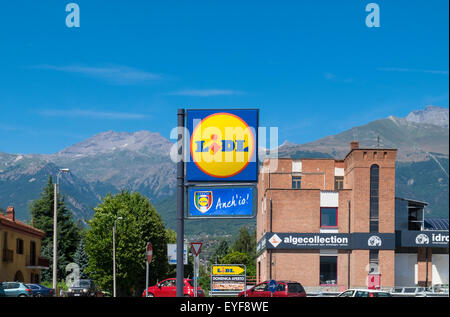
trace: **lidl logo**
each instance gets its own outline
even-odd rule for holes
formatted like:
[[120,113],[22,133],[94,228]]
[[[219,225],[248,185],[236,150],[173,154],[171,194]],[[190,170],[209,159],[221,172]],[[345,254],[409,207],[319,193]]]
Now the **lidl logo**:
[[194,192],[194,204],[198,211],[202,213],[206,213],[211,208],[213,201],[213,195],[212,191],[198,191]]
[[215,275],[239,275],[243,273],[244,273],[245,269],[243,267],[235,265],[229,265],[227,266],[213,266],[212,271],[214,276]]
[[[195,165],[196,170],[206,175],[208,180],[217,179],[229,179],[242,173],[247,168],[250,163],[254,163],[255,168],[257,163],[255,154],[257,147],[256,129],[257,121],[257,111],[254,109],[254,117],[251,125],[239,115],[240,112],[248,116],[246,110],[236,111],[208,112],[208,115],[199,115],[201,118],[192,118],[191,126],[190,151],[191,160]],[[201,177],[195,177],[198,181]],[[249,179],[238,179],[241,180],[251,180]]]

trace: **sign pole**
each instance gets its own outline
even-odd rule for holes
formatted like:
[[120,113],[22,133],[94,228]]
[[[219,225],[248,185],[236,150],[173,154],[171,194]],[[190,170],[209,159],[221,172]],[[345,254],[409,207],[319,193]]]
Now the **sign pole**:
[[149,279],[148,281],[149,277],[149,264],[147,260],[146,265],[146,289],[145,287],[146,291],[146,296],[144,297],[148,297],[148,291]]
[[184,286],[184,145],[185,109],[178,109],[177,115],[178,143],[180,147],[178,150],[177,173],[177,214],[176,212],[177,244],[176,248],[177,250],[176,279],[176,297],[183,297]]
[[197,255],[196,258],[197,262],[196,271],[196,297],[198,296],[197,291],[198,293],[198,287],[199,271],[199,255]]
[[195,255],[194,260],[194,297],[197,297],[197,267],[198,264],[197,263],[198,255]]
[[149,242],[147,242],[146,249],[146,290],[146,296],[144,297],[148,297],[148,293],[149,275],[149,265],[152,260],[152,253],[153,255],[152,244]]
[[194,255],[194,297],[197,297],[198,286],[199,268],[199,255],[201,250],[202,244],[201,242],[192,242],[191,245],[192,252]]

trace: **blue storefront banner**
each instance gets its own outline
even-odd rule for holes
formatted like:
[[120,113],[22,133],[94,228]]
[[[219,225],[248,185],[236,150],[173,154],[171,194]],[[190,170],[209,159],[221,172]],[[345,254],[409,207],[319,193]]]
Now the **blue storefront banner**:
[[189,135],[186,146],[187,157],[186,162],[186,181],[191,182],[231,182],[252,183],[257,182],[258,172],[258,123],[259,113],[258,109],[226,109],[221,110],[186,110],[186,125]]
[[238,187],[235,186],[231,187],[188,187],[188,217],[251,217],[254,213],[254,200],[256,196],[256,190],[254,186],[244,186]]

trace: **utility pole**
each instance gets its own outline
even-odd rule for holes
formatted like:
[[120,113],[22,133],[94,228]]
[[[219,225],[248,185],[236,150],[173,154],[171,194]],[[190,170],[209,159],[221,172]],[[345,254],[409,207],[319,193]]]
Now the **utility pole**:
[[183,297],[184,287],[184,149],[185,141],[184,137],[185,117],[185,109],[178,109],[177,116],[178,141],[181,146],[178,150],[177,165],[177,210],[176,217],[177,239],[176,247],[177,257],[176,272],[176,297]]
[[56,182],[54,185],[54,212],[53,219],[54,217],[53,230],[53,288],[56,295],[57,296],[58,296],[57,287],[57,267],[58,263],[57,258],[57,213],[58,201],[59,183],[59,179],[62,173],[67,173],[71,171],[67,168],[59,169]]
[[115,243],[116,227],[117,221],[123,219],[122,217],[119,217],[115,219],[113,227],[113,297],[116,297],[116,264],[115,247]]

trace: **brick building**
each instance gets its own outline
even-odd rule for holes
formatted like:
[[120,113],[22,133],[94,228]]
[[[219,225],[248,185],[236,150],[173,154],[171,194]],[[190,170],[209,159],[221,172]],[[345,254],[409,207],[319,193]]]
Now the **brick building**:
[[[392,287],[396,285],[396,263],[401,257],[396,256],[397,250],[416,257],[415,283],[419,284],[432,280],[424,277],[423,251],[430,248],[421,248],[404,240],[405,247],[401,245],[401,236],[408,237],[418,228],[409,229],[396,224],[396,206],[400,208],[400,199],[395,197],[395,175],[396,149],[360,149],[357,141],[350,144],[350,150],[344,160],[328,159],[270,159],[263,162],[258,182],[257,240],[258,241],[257,280],[262,281],[271,279],[300,281],[305,287],[323,287],[336,291],[354,287]],[[443,233],[447,240],[443,245],[439,245],[440,252],[447,255],[447,284],[448,282],[448,227]],[[407,205],[402,214],[408,223],[410,216]],[[400,281],[411,281],[409,277]],[[404,218],[397,216],[397,221]]]

